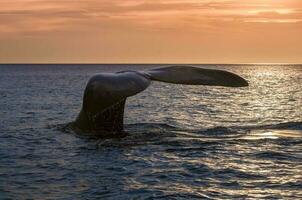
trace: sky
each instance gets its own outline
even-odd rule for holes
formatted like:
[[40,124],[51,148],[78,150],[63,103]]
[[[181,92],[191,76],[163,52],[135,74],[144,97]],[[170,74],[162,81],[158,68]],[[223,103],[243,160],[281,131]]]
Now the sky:
[[0,63],[302,63],[302,0],[0,0]]

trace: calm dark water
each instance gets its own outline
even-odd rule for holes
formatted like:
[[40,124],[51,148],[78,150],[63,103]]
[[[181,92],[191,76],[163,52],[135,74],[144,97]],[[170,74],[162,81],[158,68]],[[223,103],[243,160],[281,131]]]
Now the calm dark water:
[[0,199],[169,199],[280,199],[302,199],[302,65],[205,65],[200,67],[225,69],[239,74],[249,80],[250,88],[231,88],[200,86],[185,86],[154,82],[147,90],[127,100],[125,120],[128,134],[127,138],[98,140],[77,135],[65,125],[74,120],[80,110],[84,88],[90,76],[96,73],[129,69],[141,69],[159,66],[153,65],[0,65]]

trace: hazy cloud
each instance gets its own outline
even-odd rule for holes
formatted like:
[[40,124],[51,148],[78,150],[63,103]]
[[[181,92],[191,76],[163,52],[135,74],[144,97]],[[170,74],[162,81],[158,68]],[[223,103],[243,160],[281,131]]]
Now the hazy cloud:
[[[241,46],[254,46],[255,41],[263,40],[259,35],[270,37],[259,45],[266,44],[269,49],[276,44],[287,45],[296,52],[298,48],[289,45],[299,43],[301,38],[302,0],[168,0],[0,0],[0,40],[5,41],[0,49],[7,56],[0,55],[4,58],[14,57],[14,52],[18,46],[18,51],[29,44],[39,52],[54,50],[54,54],[60,52],[67,57],[66,52],[71,52],[76,55],[81,55],[110,58],[124,53],[126,58],[145,52],[144,57],[148,57],[150,52],[144,46],[152,46],[154,52],[165,55],[170,47],[177,44],[188,52],[198,52],[209,55],[217,50],[212,48],[212,44],[221,45],[221,55],[227,47],[238,45],[236,50],[240,53]],[[81,46],[84,52],[73,52],[74,44]],[[41,41],[44,41],[45,45],[41,51]],[[281,36],[288,42],[279,41]],[[201,51],[198,44],[207,50]],[[5,49],[11,49],[11,53]],[[18,41],[18,45],[13,42]],[[181,52],[173,52],[177,54]]]
[[[108,20],[126,22],[136,25],[141,26],[145,25],[154,28],[162,25],[174,27],[179,22],[190,24],[188,18],[194,19],[194,23],[199,20],[206,25],[214,21],[224,21],[261,22],[265,21],[270,22],[297,22],[302,19],[301,12],[302,3],[293,0],[289,0],[286,4],[280,1],[264,1],[221,0],[213,0],[215,1],[203,0],[196,1],[190,0],[160,0],[156,1],[152,0],[139,1],[135,0],[117,0],[113,1],[105,0],[80,0],[76,1],[68,0],[7,0],[0,1],[0,21],[2,29],[6,29],[6,32],[13,31],[37,31],[44,30],[65,29],[84,23],[94,21],[96,25],[102,24],[104,19],[108,24]],[[14,19],[14,22],[8,19]]]

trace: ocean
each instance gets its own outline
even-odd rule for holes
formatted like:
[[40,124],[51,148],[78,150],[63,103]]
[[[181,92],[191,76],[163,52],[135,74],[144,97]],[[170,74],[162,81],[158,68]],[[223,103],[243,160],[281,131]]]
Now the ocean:
[[266,64],[232,65],[193,65],[198,67],[228,70],[237,74],[248,80],[250,87],[236,88],[180,85],[154,82],[144,91],[127,99],[125,111],[125,130],[128,134],[125,138],[97,139],[75,133],[68,125],[76,118],[81,108],[83,92],[88,80],[92,75],[103,72],[112,72],[129,69],[136,70],[159,67],[165,65],[87,65],[83,64],[55,65],[15,65],[1,64],[0,72],[0,199],[282,199],[302,199],[302,65],[270,65]]

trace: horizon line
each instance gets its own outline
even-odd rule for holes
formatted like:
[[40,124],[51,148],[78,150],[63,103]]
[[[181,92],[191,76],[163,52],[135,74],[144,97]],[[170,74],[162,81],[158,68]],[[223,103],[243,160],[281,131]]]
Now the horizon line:
[[161,62],[157,63],[145,62],[147,63],[141,62],[143,63],[137,62],[123,62],[125,63],[119,62],[99,62],[101,63],[93,62],[45,62],[36,62],[28,63],[30,62],[20,63],[22,62],[2,63],[0,61],[0,65],[74,65],[101,65],[132,65],[181,65],[302,65],[302,63],[272,63],[274,62],[268,63],[260,63],[262,62],[256,63],[175,63]]

